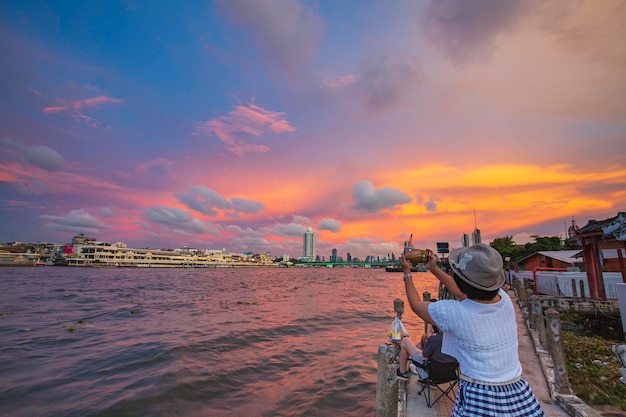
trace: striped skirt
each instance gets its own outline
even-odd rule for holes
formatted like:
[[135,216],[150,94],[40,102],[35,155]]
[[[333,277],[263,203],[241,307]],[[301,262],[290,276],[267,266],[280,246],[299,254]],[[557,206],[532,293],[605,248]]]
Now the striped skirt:
[[521,377],[518,381],[503,385],[489,385],[460,380],[456,401],[453,410],[452,417],[471,417],[478,416],[482,417],[503,416],[530,417],[543,417],[544,413],[526,381]]

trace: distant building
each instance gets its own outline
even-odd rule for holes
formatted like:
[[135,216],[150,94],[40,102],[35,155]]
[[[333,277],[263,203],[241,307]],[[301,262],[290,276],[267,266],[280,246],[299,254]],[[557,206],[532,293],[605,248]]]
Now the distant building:
[[347,252],[347,261],[348,263],[352,262],[352,257],[350,253],[351,252]]
[[83,234],[81,232],[81,234],[74,236],[71,241],[71,245],[90,244],[94,244],[96,240],[93,238],[87,237]]
[[462,239],[462,246],[465,247],[469,247],[470,245],[469,235],[466,233],[464,233]]
[[481,243],[481,234],[480,229],[477,228],[476,227],[472,233],[472,243],[473,245]]
[[303,237],[303,259],[306,260],[312,261],[316,260],[315,243],[315,234],[312,228],[308,227]]
[[337,249],[333,247],[332,252],[330,259],[330,262],[337,262]]
[[582,254],[582,250],[565,250],[561,251],[542,251],[536,252],[516,262],[515,267],[516,270],[531,271],[536,267],[549,268],[562,268],[570,270],[573,268],[579,268],[584,265]]

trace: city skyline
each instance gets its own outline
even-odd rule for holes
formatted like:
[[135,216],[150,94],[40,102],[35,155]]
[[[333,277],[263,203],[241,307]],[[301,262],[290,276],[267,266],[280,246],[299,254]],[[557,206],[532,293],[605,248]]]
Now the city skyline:
[[509,235],[518,243],[532,242],[532,236],[564,236],[573,216],[580,226],[626,211],[626,26],[626,5],[619,1],[541,2],[450,0],[438,1],[346,2],[221,0],[149,5],[134,1],[65,3],[38,1],[4,4],[0,18],[0,48],[5,64],[0,69],[0,240],[66,242],[81,232],[100,241],[121,241],[133,247],[168,247],[227,248],[232,252],[302,255],[302,237],[308,228],[315,230],[315,252],[329,256],[333,249],[355,255],[399,253],[411,233],[416,247],[435,248],[437,242],[449,242],[452,250],[477,228],[482,242]]

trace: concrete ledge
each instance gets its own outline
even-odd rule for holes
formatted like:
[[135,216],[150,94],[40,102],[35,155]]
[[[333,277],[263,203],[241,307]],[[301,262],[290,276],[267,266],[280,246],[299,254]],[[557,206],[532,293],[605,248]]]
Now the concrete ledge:
[[603,417],[597,411],[588,405],[575,395],[556,394],[555,399],[556,403],[562,408],[567,411],[568,414],[573,417]]
[[393,356],[393,347],[386,345],[380,345],[378,352],[377,387],[376,396],[376,417],[394,417],[398,416],[399,402],[399,385],[395,379],[395,364],[390,363]]

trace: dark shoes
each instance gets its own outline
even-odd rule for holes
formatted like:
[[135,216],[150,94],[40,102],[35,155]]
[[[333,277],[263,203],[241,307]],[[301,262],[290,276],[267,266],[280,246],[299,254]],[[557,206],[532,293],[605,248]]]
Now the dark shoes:
[[409,374],[405,372],[406,373],[401,373],[399,368],[397,368],[396,373],[396,379],[399,380],[404,381],[408,381],[409,377]]

